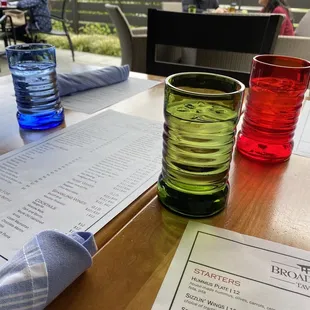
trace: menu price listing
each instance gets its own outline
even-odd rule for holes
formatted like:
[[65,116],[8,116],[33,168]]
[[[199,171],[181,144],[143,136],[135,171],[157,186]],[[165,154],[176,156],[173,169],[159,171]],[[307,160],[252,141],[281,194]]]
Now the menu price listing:
[[139,196],[156,181],[161,169],[162,123],[147,120],[111,111],[97,115],[84,121],[54,133],[39,141],[1,156],[0,165],[0,265],[15,254],[34,234],[46,229],[56,229],[65,233],[79,231],[90,231],[95,233]]
[[[195,268],[193,273],[196,275],[207,276],[211,278],[211,281],[206,281],[201,279],[196,276],[192,276],[188,286],[188,293],[185,294],[184,301],[185,306],[182,306],[182,310],[200,309],[213,310],[217,309],[234,310],[240,309],[229,305],[229,299],[233,299],[240,302],[251,306],[255,309],[278,310],[276,309],[246,298],[242,297],[242,282],[207,271],[201,269]],[[219,283],[210,282],[214,279],[228,284],[224,285]],[[213,299],[207,297],[216,295]],[[241,287],[237,290],[234,286]],[[228,299],[223,298],[223,296],[228,297]],[[191,308],[186,307],[191,305]]]
[[310,270],[310,253],[300,250],[256,238],[194,222],[189,222],[176,253],[153,306],[152,310],[195,310],[199,309],[210,310],[263,310],[310,310],[310,296],[298,282],[308,280],[307,274]]

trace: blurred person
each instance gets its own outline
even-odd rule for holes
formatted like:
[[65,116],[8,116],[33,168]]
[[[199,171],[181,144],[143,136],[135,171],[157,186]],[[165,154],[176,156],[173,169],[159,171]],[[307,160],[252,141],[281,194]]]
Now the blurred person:
[[209,9],[213,9],[218,13],[222,13],[226,12],[226,10],[219,7],[219,0],[182,0],[183,13],[184,12],[188,12],[188,6],[191,5],[195,5],[196,7],[196,11],[197,13],[201,13]]
[[293,26],[291,13],[288,5],[286,0],[259,0],[259,4],[263,6],[262,12],[266,13],[270,13],[281,14],[285,15],[285,18],[281,26],[280,33],[280,35],[290,36],[294,36],[294,28]]
[[32,41],[30,34],[32,30],[33,31],[45,32],[47,33],[52,30],[51,18],[50,11],[48,5],[48,0],[19,0],[17,3],[17,9],[24,10],[28,10],[27,15],[29,16],[29,20],[22,26],[16,27],[15,30],[16,35],[16,39],[27,43],[31,43]]

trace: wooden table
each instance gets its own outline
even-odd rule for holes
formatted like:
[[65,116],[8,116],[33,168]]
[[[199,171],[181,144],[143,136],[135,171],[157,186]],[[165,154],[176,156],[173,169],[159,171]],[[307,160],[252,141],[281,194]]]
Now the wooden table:
[[[174,214],[162,207],[156,196],[147,204],[141,199],[136,203],[141,211],[100,250],[94,258],[94,265],[78,279],[55,300],[48,308],[60,310],[64,309],[85,310],[89,309],[128,310],[147,310],[151,308],[187,223],[188,219]],[[288,163],[272,165],[264,165],[249,161],[236,152],[234,153],[230,175],[231,192],[227,209],[215,217],[199,221],[212,225],[308,250],[310,250],[310,159],[293,155]],[[163,86],[161,85],[116,105],[112,109],[153,119],[162,119]],[[154,186],[143,196],[153,196],[155,192]],[[125,211],[130,212],[130,207]]]
[[[60,126],[51,130],[41,131],[30,131],[20,130],[19,126],[16,119],[16,108],[15,97],[8,90],[7,84],[12,83],[10,76],[0,77],[0,105],[1,109],[0,120],[0,154],[4,154],[10,151],[32,142],[39,140],[49,134],[93,116],[94,114],[90,115],[65,109],[65,122]],[[96,234],[96,241],[99,249],[106,243],[144,207],[156,194],[155,188],[153,188],[133,202],[130,206],[122,212]],[[132,103],[128,106],[126,100],[108,108],[109,109],[114,107],[114,109],[128,114],[144,116],[148,113],[146,109],[151,101],[153,91],[151,88],[147,94],[139,94],[129,99]],[[163,81],[163,78],[139,73],[130,73],[130,77]],[[154,115],[156,120],[162,112],[160,108]],[[162,93],[162,86],[158,86],[160,87],[155,91],[157,94]],[[156,106],[158,108],[163,102],[158,102]],[[150,113],[153,113],[151,107]],[[147,102],[143,101],[147,98]]]

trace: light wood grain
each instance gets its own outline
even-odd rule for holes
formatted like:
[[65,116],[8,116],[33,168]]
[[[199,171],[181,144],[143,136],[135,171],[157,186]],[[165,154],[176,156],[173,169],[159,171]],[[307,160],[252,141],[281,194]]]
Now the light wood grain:
[[[73,309],[150,310],[186,226],[188,219],[172,213],[163,208],[156,197],[147,205],[118,233],[102,248],[94,258],[94,265],[57,298],[48,308],[53,309]],[[227,208],[217,216],[199,221],[212,225],[304,249],[310,251],[310,159],[293,155],[289,162],[273,165],[265,165],[247,160],[235,151],[233,158],[230,174],[231,191]],[[162,85],[140,95],[134,100],[129,100],[120,104],[116,108],[132,114],[136,113],[149,118],[162,119],[161,113],[163,96]]]
[[[92,115],[90,115],[65,109],[65,122],[60,126],[51,130],[41,131],[28,131],[20,129],[16,119],[16,105],[14,96],[7,92],[7,85],[12,82],[10,75],[0,78],[0,99],[0,106],[4,107],[0,116],[0,154],[4,154],[32,142],[34,142],[52,133],[84,120],[94,115],[102,112],[102,110]],[[106,243],[142,209],[156,194],[156,190],[154,186],[146,193],[134,201],[128,208],[124,210],[102,229],[95,236],[98,247],[99,249]],[[154,107],[157,107],[158,115],[153,113],[151,118],[156,119],[160,118],[163,103],[159,94],[162,94],[162,86],[160,85],[155,89],[151,89],[147,92],[143,94],[138,94],[120,103],[111,106],[106,109],[114,109],[120,112],[140,116],[145,116],[148,109],[143,108],[145,102],[149,102],[154,93],[157,100],[153,101]],[[131,72],[129,76],[137,78],[163,81],[162,77]]]

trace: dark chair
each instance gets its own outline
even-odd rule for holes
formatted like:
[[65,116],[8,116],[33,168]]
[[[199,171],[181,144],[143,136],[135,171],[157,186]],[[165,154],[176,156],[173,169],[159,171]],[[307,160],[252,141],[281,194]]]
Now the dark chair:
[[16,40],[15,31],[13,25],[11,16],[5,15],[3,15],[0,19],[0,24],[1,28],[0,35],[0,39],[4,40],[5,44],[5,46],[10,45],[11,45],[11,39],[13,39],[13,43],[16,44]]
[[50,32],[35,31],[31,30],[31,35],[33,39],[33,41],[37,41],[37,39],[36,34],[41,33],[58,36],[66,36],[68,41],[72,56],[73,61],[75,61],[74,49],[71,38],[66,25],[69,21],[66,18],[66,13],[67,1],[69,0],[63,0],[61,12],[59,16],[52,14],[51,15],[51,19],[57,21],[61,22],[63,30],[64,31],[57,31],[53,30]]
[[121,10],[119,6],[115,5],[106,4],[105,7],[115,27],[120,40],[122,61],[122,65],[128,64],[132,71],[140,72],[145,73],[146,69],[146,53],[147,29],[146,27],[136,28],[131,29],[127,19]]
[[267,54],[273,52],[283,18],[281,15],[265,14],[259,14],[255,16],[248,16],[244,14],[195,14],[161,11],[149,8],[148,15],[147,65],[147,73],[156,75],[165,76],[175,73],[187,71],[200,71],[226,75],[238,79],[247,86],[249,82],[249,72],[235,71],[231,70],[181,64],[158,61],[156,54],[156,49],[158,45],[173,46],[183,47],[184,49],[225,51],[248,54]]

